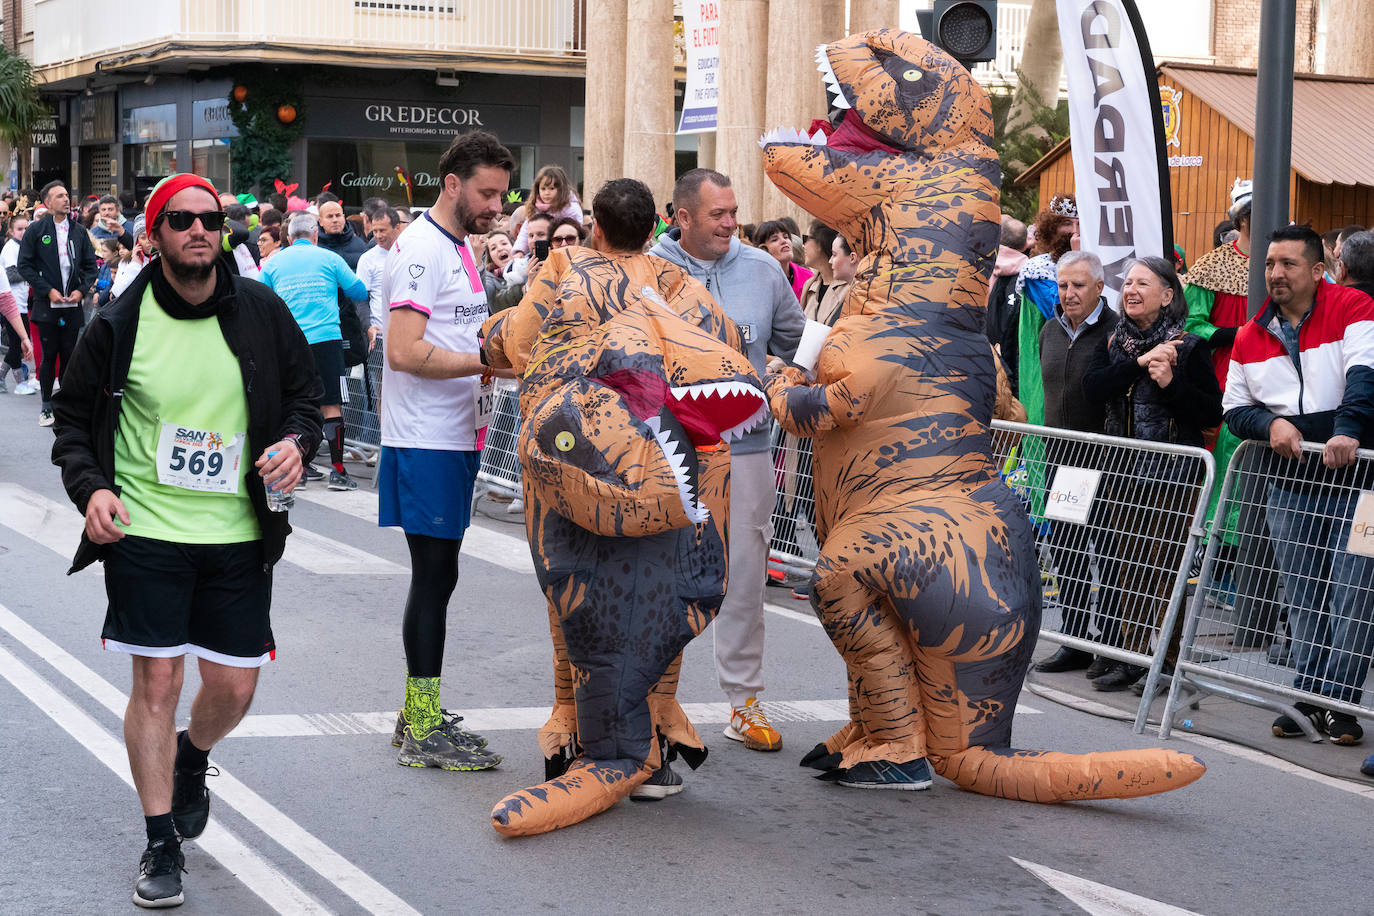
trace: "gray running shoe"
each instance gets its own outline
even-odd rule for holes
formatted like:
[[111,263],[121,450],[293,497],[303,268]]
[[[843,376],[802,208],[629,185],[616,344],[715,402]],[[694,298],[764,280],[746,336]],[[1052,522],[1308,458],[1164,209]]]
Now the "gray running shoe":
[[346,473],[331,470],[328,476],[328,481],[327,485],[329,490],[344,491],[355,490],[358,484]]
[[149,843],[141,858],[139,875],[134,890],[133,901],[137,906],[145,908],[163,908],[179,906],[184,902],[181,875],[184,870],[184,855],[180,849],[180,839],[172,838]]
[[455,771],[476,771],[494,768],[501,763],[503,758],[457,743],[441,729],[437,728],[423,739],[416,739],[409,725],[404,728],[404,737],[398,760],[399,765],[418,767],[431,767]]
[[681,793],[684,789],[684,783],[681,775],[674,771],[669,763],[665,760],[661,767],[653,773],[647,781],[633,789],[630,794],[631,799],[638,801],[659,801],[671,795]]
[[43,409],[40,413],[40,417],[38,423],[39,427],[51,427],[54,423],[54,417],[51,409]]
[[[465,730],[457,724],[464,720],[462,716],[444,708],[440,710],[442,720],[440,728],[448,734],[458,743],[478,749],[485,748],[489,742],[481,735]],[[392,738],[392,745],[396,747],[402,747],[404,739],[404,730],[407,723],[403,711],[398,712],[395,727]]]

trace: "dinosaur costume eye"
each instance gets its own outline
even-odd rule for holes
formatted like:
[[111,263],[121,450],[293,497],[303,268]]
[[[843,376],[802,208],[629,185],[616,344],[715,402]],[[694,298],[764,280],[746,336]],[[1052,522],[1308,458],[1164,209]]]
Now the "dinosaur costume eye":
[[906,70],[903,74],[903,78],[907,81],[911,82],[918,81],[924,74],[918,69],[913,68]]
[[556,435],[554,441],[555,446],[561,451],[567,452],[573,448],[575,443],[575,437],[571,432],[563,431]]

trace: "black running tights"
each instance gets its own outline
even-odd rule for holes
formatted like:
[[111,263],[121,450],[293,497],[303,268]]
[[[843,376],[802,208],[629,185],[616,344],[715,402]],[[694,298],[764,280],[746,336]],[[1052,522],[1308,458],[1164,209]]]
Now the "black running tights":
[[403,622],[403,641],[409,677],[437,677],[441,675],[446,629],[447,605],[458,581],[458,558],[462,541],[407,533],[406,538],[411,558],[412,573]]
[[38,374],[42,404],[45,406],[51,403],[54,379],[59,378],[57,371],[59,359],[63,376],[69,363],[82,327],[81,319],[77,318],[68,318],[64,323],[54,322],[33,322],[31,326],[37,329],[42,349],[42,361],[39,367]]

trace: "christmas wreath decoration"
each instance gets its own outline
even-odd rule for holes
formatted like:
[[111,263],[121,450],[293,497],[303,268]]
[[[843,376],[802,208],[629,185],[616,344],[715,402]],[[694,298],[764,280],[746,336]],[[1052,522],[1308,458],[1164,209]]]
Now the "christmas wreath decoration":
[[292,145],[303,136],[306,120],[301,79],[274,68],[263,68],[235,74],[235,84],[228,94],[229,114],[239,134],[230,141],[233,191],[237,193],[268,189],[275,178],[291,178],[293,170]]

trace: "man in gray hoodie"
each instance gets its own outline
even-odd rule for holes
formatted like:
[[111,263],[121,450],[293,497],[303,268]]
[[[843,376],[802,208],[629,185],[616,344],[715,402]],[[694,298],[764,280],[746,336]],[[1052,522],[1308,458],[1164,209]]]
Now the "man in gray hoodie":
[[[673,194],[677,227],[664,235],[649,253],[673,262],[703,283],[727,315],[739,325],[751,363],[762,378],[768,353],[789,360],[794,356],[806,319],[777,261],[770,254],[742,243],[736,234],[738,208],[729,178],[709,169],[693,169],[678,179]],[[768,425],[762,425],[731,447],[731,474],[727,593],[714,624],[714,643],[719,681],[733,710],[725,735],[753,750],[774,751],[781,749],[781,736],[771,725],[756,700],[763,688],[762,661],[764,639],[763,604],[776,486],[770,458]]]

